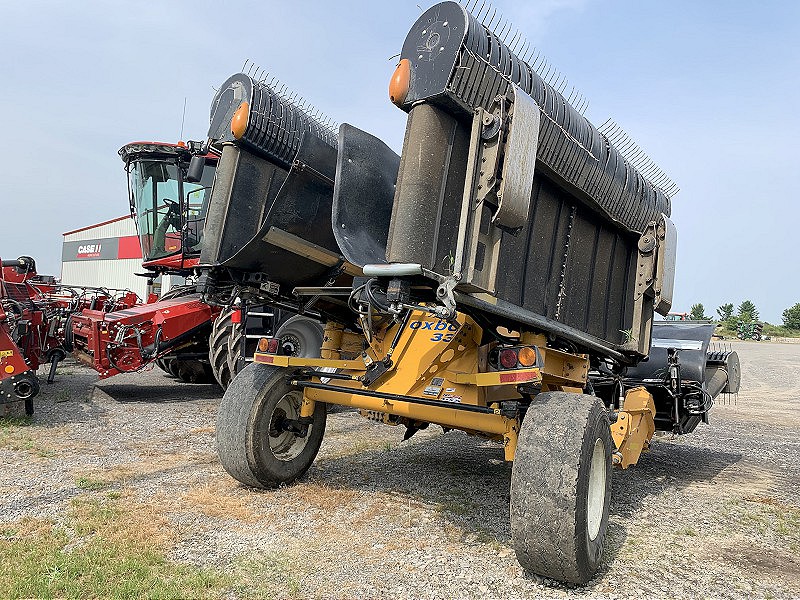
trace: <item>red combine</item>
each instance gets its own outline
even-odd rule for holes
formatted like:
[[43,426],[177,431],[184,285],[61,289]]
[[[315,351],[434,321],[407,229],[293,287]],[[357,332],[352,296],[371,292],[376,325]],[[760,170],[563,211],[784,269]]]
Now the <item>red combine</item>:
[[[71,332],[76,356],[97,371],[102,379],[121,373],[139,371],[156,361],[161,368],[187,382],[209,381],[213,375],[208,359],[208,342],[212,326],[221,309],[202,302],[192,286],[181,286],[168,291],[158,302],[138,305],[111,312],[87,309],[73,316]],[[146,273],[140,274],[153,280],[160,274],[191,275],[198,262],[207,208],[217,160],[214,154],[206,154],[203,168],[196,173],[189,173],[191,152],[185,145],[151,142],[134,142],[124,146],[119,152],[127,168],[131,214],[136,221]]]

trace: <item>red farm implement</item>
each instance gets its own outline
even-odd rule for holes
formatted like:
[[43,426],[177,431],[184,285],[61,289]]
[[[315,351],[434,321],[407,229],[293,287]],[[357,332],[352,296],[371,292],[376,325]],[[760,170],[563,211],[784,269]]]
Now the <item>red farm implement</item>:
[[0,403],[5,404],[23,400],[27,415],[33,414],[33,400],[39,391],[39,382],[36,372],[41,364],[48,362],[52,364],[49,380],[54,376],[56,364],[65,356],[62,340],[63,329],[56,303],[52,299],[54,288],[54,278],[37,276],[34,259],[28,257],[21,257],[15,260],[0,260],[0,363]]

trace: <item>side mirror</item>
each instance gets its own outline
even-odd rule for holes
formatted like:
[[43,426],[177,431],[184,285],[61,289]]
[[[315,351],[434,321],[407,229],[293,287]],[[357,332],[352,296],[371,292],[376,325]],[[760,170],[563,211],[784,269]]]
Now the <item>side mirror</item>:
[[196,183],[201,181],[205,165],[205,157],[201,156],[192,156],[188,169],[185,180],[190,183]]

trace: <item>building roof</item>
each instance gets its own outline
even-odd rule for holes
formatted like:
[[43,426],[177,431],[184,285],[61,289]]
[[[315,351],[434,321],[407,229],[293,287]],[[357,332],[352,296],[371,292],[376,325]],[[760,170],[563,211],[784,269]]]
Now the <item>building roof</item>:
[[74,230],[62,233],[64,236],[92,229],[123,220],[132,218],[130,214],[116,218],[112,219],[102,222],[87,226]]

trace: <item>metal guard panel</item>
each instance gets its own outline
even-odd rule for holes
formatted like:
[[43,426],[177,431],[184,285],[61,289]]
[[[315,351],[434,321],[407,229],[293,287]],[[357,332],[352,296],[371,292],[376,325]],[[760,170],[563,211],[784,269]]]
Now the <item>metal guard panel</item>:
[[534,178],[540,122],[540,112],[534,101],[514,85],[514,112],[505,151],[506,159],[503,169],[501,186],[498,195],[499,204],[492,223],[512,230],[523,226],[529,214],[530,202],[530,192]]
[[628,369],[625,378],[639,380],[657,379],[662,380],[667,375],[668,355],[668,348],[678,348],[682,379],[701,383],[705,381],[705,371],[708,349],[715,328],[715,324],[677,322],[669,321],[653,321],[652,342],[648,360]]
[[333,200],[333,232],[341,252],[347,261],[359,266],[385,262],[387,238],[400,157],[380,139],[349,124],[341,124],[339,132],[337,161]]
[[591,123],[570,105],[562,95],[543,80],[533,68],[513,53],[495,34],[455,2],[443,2],[432,7],[420,16],[407,35],[400,59],[409,59],[411,67],[411,84],[402,108],[408,112],[421,101],[431,101],[462,119],[469,117],[476,107],[489,108],[497,95],[507,94],[515,84],[536,102],[543,113],[536,159],[551,170],[553,176],[586,204],[630,231],[639,232],[662,213],[670,216],[671,210],[669,198],[645,179]]
[[273,204],[287,177],[287,171],[235,144],[228,143],[223,146],[216,172],[204,228],[201,248],[200,265],[218,266],[228,261],[257,234],[264,216]]

